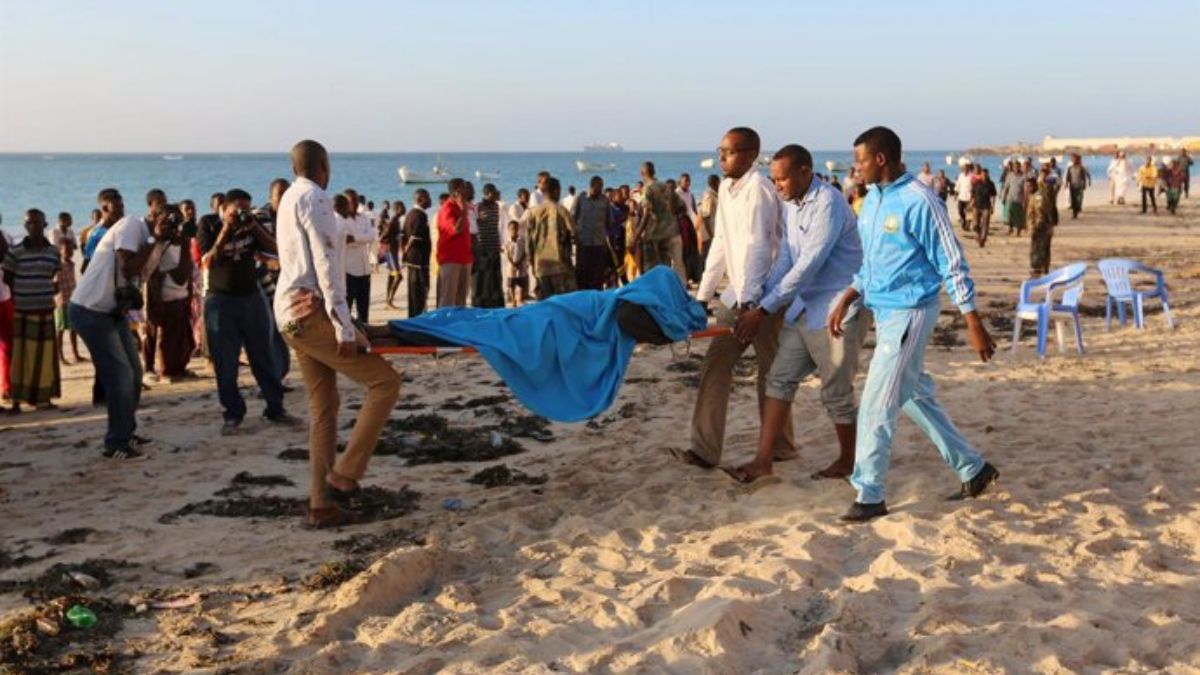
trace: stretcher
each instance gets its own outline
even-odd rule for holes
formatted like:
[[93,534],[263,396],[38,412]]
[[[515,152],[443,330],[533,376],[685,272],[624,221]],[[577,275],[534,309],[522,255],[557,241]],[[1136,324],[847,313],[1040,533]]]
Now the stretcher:
[[[435,355],[433,356],[464,354],[474,354],[478,352],[475,348],[467,346],[407,346],[385,345],[373,345],[370,350],[371,353],[386,355],[403,355],[407,356],[424,355]],[[703,330],[692,333],[687,341],[710,338],[730,333],[731,328],[723,326],[711,326]]]

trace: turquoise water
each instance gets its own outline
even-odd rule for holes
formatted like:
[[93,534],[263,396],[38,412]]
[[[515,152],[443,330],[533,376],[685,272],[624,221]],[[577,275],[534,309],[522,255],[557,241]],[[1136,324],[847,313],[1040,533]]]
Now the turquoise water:
[[[237,187],[250,191],[256,203],[265,202],[268,183],[275,177],[292,177],[287,155],[280,154],[188,154],[177,160],[167,160],[160,154],[118,154],[0,155],[0,214],[4,228],[12,234],[20,231],[25,209],[40,208],[52,219],[60,211],[72,212],[77,228],[85,225],[99,189],[112,186],[121,190],[130,213],[144,213],[144,194],[153,187],[163,188],[172,202],[191,197],[205,214],[210,193]],[[584,191],[591,173],[579,174],[574,161],[616,164],[616,171],[600,174],[608,185],[637,182],[640,161],[654,160],[660,178],[675,177],[686,171],[692,175],[697,196],[703,192],[703,176],[720,169],[700,169],[700,160],[715,156],[715,151],[677,152],[628,151],[621,153],[446,153],[439,156],[452,174],[474,181],[478,191],[486,181],[497,184],[505,201],[512,201],[518,187],[531,187],[538,170],[548,170],[562,181],[565,190],[571,184]],[[331,189],[354,187],[376,202],[399,199],[410,205],[416,186],[399,184],[397,169],[401,164],[426,174],[439,158],[435,153],[333,154]],[[906,152],[905,162],[915,172],[926,161],[953,177],[958,169],[945,164],[946,151]],[[814,152],[816,169],[823,174],[826,161],[850,162],[850,150]],[[1091,157],[1086,160],[1097,180],[1103,177],[1108,157]],[[999,158],[986,158],[982,161],[998,176]],[[476,179],[475,171],[500,173],[497,179]],[[444,186],[425,186],[435,198]]]

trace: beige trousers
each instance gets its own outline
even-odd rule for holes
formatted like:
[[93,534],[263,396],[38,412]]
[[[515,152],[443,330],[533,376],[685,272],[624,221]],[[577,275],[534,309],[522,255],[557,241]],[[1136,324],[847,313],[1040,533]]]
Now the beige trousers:
[[[357,481],[363,477],[380,435],[398,396],[402,376],[385,360],[377,354],[359,354],[349,359],[337,354],[337,338],[330,317],[319,311],[300,321],[300,332],[296,335],[283,334],[284,340],[294,350],[308,394],[310,421],[310,507],[326,508],[332,505],[326,493],[326,477],[331,469],[341,476]],[[337,385],[338,372],[366,388],[366,397],[356,419],[345,452],[339,462],[336,456],[337,429],[340,400]]]
[[[711,340],[701,367],[699,390],[692,420],[692,451],[711,464],[719,464],[723,449],[728,403],[735,363],[750,345],[754,346],[757,364],[757,395],[760,419],[764,402],[768,375],[778,349],[780,331],[783,323],[783,313],[776,313],[763,324],[752,343],[743,345],[733,334],[720,335]],[[789,411],[776,454],[792,454],[794,450],[792,417]],[[715,316],[718,323],[729,326],[734,326],[737,317],[731,309],[719,304]]]
[[471,265],[445,263],[439,266],[437,280],[437,308],[456,306],[463,307],[467,306],[467,297],[471,284]]

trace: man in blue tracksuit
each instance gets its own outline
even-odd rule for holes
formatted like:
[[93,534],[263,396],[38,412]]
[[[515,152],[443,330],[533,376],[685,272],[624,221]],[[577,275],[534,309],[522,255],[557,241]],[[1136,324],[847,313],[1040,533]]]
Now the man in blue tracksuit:
[[850,288],[829,315],[829,330],[836,337],[842,333],[842,319],[860,295],[876,316],[876,347],[859,407],[855,464],[851,481],[859,496],[842,520],[861,523],[886,514],[884,482],[899,411],[903,411],[929,436],[946,462],[956,471],[962,484],[955,498],[979,496],[999,475],[997,470],[983,459],[955,427],[935,397],[935,385],[923,366],[925,349],[938,319],[940,287],[943,283],[966,320],[970,345],[985,363],[994,353],[996,347],[975,310],[973,284],[961,245],[956,238],[944,203],[929,189],[902,169],[900,137],[885,127],[873,127],[855,139],[855,163],[864,182],[871,186],[857,221],[863,248],[863,263]]

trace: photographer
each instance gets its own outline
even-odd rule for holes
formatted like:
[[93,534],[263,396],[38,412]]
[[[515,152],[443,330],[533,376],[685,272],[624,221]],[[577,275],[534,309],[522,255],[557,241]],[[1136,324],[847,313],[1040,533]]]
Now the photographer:
[[193,263],[190,253],[190,238],[184,233],[185,221],[181,210],[175,205],[165,205],[161,238],[164,248],[159,264],[150,275],[147,284],[147,323],[151,328],[146,334],[155,336],[155,341],[146,347],[149,353],[157,355],[161,369],[160,376],[172,383],[196,377],[187,367],[195,347],[191,321],[191,306]]
[[251,210],[250,195],[243,190],[235,189],[227,192],[219,210],[220,230],[215,232],[212,221],[201,222],[198,233],[198,245],[208,272],[208,287],[204,311],[208,345],[217,379],[219,399],[223,408],[224,423],[221,431],[223,435],[237,435],[246,413],[246,404],[238,389],[238,368],[240,351],[245,348],[252,372],[267,403],[264,415],[270,422],[294,427],[298,420],[285,413],[283,405],[283,389],[271,336],[273,327],[257,277],[255,256],[260,253],[277,254],[276,241],[257,220]]
[[[144,269],[157,267],[165,243],[151,236],[150,227],[140,218],[125,215],[122,197],[116,189],[102,190],[98,198],[107,222],[113,222],[111,229],[97,244],[90,265],[79,281],[68,309],[70,322],[87,346],[92,358],[98,381],[106,395],[108,423],[102,456],[113,459],[136,459],[143,455],[132,447],[134,443],[143,444],[146,440],[136,435],[136,410],[140,400],[142,372],[138,349],[128,321],[128,312],[142,305],[138,282]],[[156,234],[164,234],[163,213],[152,207],[149,215]]]

